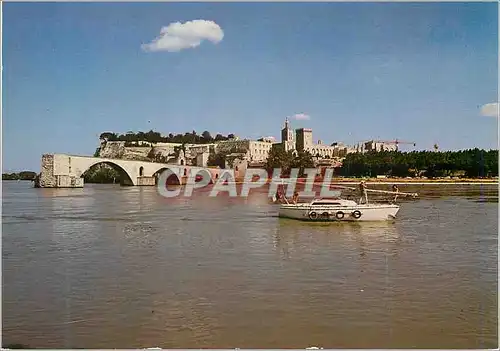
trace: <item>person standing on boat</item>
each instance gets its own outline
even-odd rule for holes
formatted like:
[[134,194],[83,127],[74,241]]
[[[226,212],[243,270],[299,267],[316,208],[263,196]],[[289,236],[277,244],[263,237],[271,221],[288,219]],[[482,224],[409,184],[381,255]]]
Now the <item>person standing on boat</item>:
[[[392,191],[397,193],[398,191],[399,193],[399,190],[396,184],[395,183],[392,187]],[[394,199],[393,197],[393,202],[397,202],[396,201],[398,197],[398,194],[395,194]]]
[[285,199],[283,198],[285,198],[284,194],[283,189],[279,187],[277,190],[276,197],[276,202],[283,203]]
[[359,185],[360,197],[359,203],[361,204],[364,201],[365,204],[369,203],[368,202],[367,190],[367,186],[364,180],[362,180]]

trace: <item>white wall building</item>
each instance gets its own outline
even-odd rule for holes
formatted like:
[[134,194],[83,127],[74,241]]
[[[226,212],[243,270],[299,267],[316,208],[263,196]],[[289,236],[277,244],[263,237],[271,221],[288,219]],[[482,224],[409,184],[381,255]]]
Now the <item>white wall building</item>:
[[341,144],[337,143],[330,145],[323,144],[321,140],[318,140],[317,144],[314,144],[313,141],[312,129],[301,128],[296,130],[296,149],[299,151],[307,151],[313,156],[321,158],[325,158],[344,157],[348,152],[348,148]]
[[[262,138],[257,141],[253,140],[235,138],[228,140],[220,141],[210,144],[185,144],[185,149],[186,159],[205,167],[209,154],[218,153],[238,153],[242,155],[241,157],[250,164],[257,164],[266,162],[273,145],[282,148],[286,151],[306,151],[319,160],[340,159],[344,157],[349,153],[358,152],[392,150],[397,150],[397,145],[375,141],[370,141],[359,144],[354,147],[350,147],[346,146],[341,143],[334,143],[330,145],[324,144],[320,140],[315,144],[313,140],[312,129],[303,128],[292,130],[288,118],[287,118],[281,131],[281,142],[277,143],[274,137],[268,137]],[[157,143],[152,146],[164,155],[173,155],[182,144],[180,143]]]
[[357,152],[361,152],[361,153],[373,151],[377,152],[386,151],[396,151],[398,150],[398,146],[396,143],[379,141],[375,140],[371,140],[364,142],[360,143],[355,147],[356,151]]
[[215,149],[217,153],[224,152],[224,153],[231,152],[239,152],[237,153],[246,152],[247,154],[247,160],[250,162],[265,162],[267,159],[270,151],[272,147],[273,143],[269,141],[238,140],[228,140],[217,143]]

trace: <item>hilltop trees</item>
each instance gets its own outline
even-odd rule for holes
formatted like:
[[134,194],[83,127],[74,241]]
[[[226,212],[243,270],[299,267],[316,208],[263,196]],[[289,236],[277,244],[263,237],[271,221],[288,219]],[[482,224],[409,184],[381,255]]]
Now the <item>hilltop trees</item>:
[[213,139],[210,133],[211,132],[205,131],[202,134],[202,139],[208,142],[214,141],[213,140]]
[[140,131],[136,133],[130,131],[125,134],[118,134],[111,132],[105,132],[101,133],[100,138],[101,140],[110,141],[125,141],[127,147],[141,143],[139,142],[154,143],[166,142],[172,143],[204,144],[227,140],[234,138],[234,134],[230,134],[226,136],[219,134],[212,138],[211,132],[205,131],[199,136],[196,131],[188,132],[181,134],[177,134],[169,133],[168,136],[163,136],[158,132],[151,130],[148,132],[144,132]]

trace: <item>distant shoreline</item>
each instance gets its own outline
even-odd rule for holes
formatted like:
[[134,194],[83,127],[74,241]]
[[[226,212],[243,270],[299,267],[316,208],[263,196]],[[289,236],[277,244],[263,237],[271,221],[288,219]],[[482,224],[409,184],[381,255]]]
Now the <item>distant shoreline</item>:
[[[401,185],[477,185],[486,184],[488,185],[499,184],[499,178],[493,178],[484,179],[476,178],[446,179],[425,179],[413,178],[409,179],[403,178],[332,178],[330,184],[358,185],[363,179],[366,184],[395,185],[393,184]],[[307,178],[296,178],[296,184],[304,184],[307,182]],[[31,179],[1,179],[4,181],[34,181]],[[316,178],[313,185],[322,185],[324,181],[320,178]],[[243,178],[237,178],[235,181],[236,184],[243,184]],[[291,178],[282,178],[286,182]],[[267,179],[267,183],[271,183],[271,179]]]
[[[499,184],[499,180],[494,178],[488,179],[471,178],[453,179],[419,179],[411,178],[413,179],[397,178],[332,178],[330,184],[336,184],[357,185],[363,180],[368,184],[392,185],[395,184],[407,184],[420,185],[424,184],[447,185],[454,185],[458,184],[467,185],[474,185],[489,184],[487,185]],[[296,178],[296,184],[304,184],[307,182],[307,178]],[[318,178],[314,181],[314,185],[319,185],[323,184],[323,180]],[[243,179],[237,179],[235,184],[243,184]],[[285,181],[287,181],[291,178],[281,178]],[[270,183],[271,179],[267,179],[267,183]]]
[[[498,184],[498,179],[481,179],[475,178],[465,179],[467,178],[459,179],[416,179],[394,178],[384,178],[380,179],[376,178],[368,178],[364,180],[366,183],[381,184]],[[333,178],[331,182],[343,183],[358,184],[362,179],[355,179],[343,178],[337,179]]]

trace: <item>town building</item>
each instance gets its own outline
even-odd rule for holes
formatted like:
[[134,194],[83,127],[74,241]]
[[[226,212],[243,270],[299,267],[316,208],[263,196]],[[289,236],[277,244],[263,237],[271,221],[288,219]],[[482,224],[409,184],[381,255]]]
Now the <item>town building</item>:
[[262,138],[257,141],[245,139],[241,140],[229,140],[216,143],[215,152],[220,153],[233,154],[238,154],[238,162],[244,160],[248,162],[248,166],[262,166],[266,161],[272,148],[281,148],[285,151],[307,151],[312,155],[317,163],[336,165],[335,164],[348,153],[357,151],[353,148],[349,148],[341,143],[334,143],[330,145],[324,144],[320,140],[314,145],[313,138],[312,129],[302,128],[294,130],[290,127],[290,122],[287,118],[281,131],[281,141],[276,143],[273,137]]
[[356,148],[356,152],[364,153],[365,152],[372,152],[393,151],[397,151],[398,147],[397,142],[387,142],[375,140],[370,140],[357,144]]
[[296,149],[299,151],[308,150],[312,148],[313,146],[312,129],[300,128],[301,129],[296,129]]
[[347,146],[337,141],[329,145],[319,140],[314,144],[312,128],[300,128],[293,130],[290,125],[290,121],[286,117],[281,133],[281,141],[277,143],[275,137],[264,137],[257,140],[241,139],[237,137],[208,144],[155,143],[151,143],[152,152],[155,156],[159,156],[163,161],[196,166],[206,167],[210,154],[223,154],[231,161],[226,165],[234,169],[236,164],[239,169],[245,169],[249,167],[262,167],[266,162],[270,152],[273,148],[281,148],[286,152],[291,151],[295,153],[303,151],[310,153],[319,167],[336,167],[348,153],[355,153],[389,151],[397,150],[397,144],[375,140],[363,142],[353,147]]
[[217,143],[215,148],[215,152],[220,153],[236,153],[245,154],[246,159],[250,165],[254,164],[258,164],[265,163],[267,159],[273,144],[271,140],[267,139],[266,141],[259,141],[244,139],[242,140],[233,140],[221,141]]
[[[304,128],[295,129],[295,138],[291,139],[289,134],[293,134],[287,119],[285,122],[285,126],[282,131],[282,142],[284,148],[290,150],[290,145],[293,145],[292,151],[293,150],[310,152],[309,153],[318,160],[323,159],[340,158],[345,157],[346,154],[353,151],[353,149],[347,147],[340,143],[334,143],[330,145],[324,144],[320,139],[315,145],[313,141],[313,134],[312,129]],[[289,143],[292,139],[293,144]],[[287,137],[287,139],[283,138],[283,137]]]

